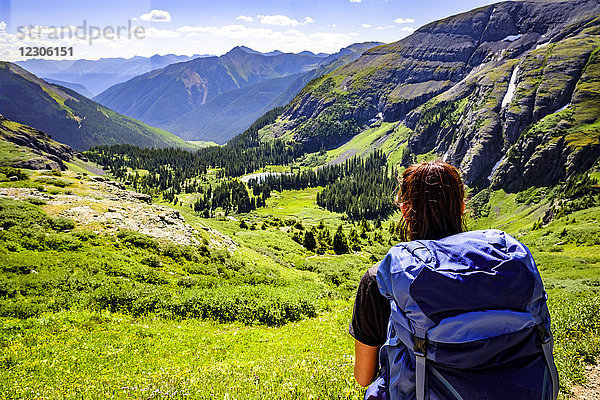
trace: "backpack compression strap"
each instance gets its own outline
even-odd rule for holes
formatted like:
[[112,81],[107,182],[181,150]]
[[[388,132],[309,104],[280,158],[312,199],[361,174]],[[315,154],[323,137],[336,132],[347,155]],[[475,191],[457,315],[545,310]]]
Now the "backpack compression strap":
[[425,400],[425,388],[426,366],[426,331],[420,330],[416,330],[414,337],[414,344],[415,366],[416,395],[416,400]]

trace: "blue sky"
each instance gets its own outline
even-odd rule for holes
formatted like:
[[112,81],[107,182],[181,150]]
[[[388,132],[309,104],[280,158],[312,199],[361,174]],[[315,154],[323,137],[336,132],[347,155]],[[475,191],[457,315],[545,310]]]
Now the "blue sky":
[[[332,53],[351,43],[369,41],[393,42],[411,34],[413,30],[429,22],[491,3],[483,0],[330,0],[320,1],[264,0],[252,1],[232,0],[192,1],[170,0],[116,0],[93,1],[71,0],[0,0],[0,59],[13,61],[21,59],[19,46],[73,46],[74,58],[127,57],[157,54],[223,54],[237,45],[244,45],[263,52],[276,50],[296,52],[306,50]],[[129,32],[137,28],[137,37]]]

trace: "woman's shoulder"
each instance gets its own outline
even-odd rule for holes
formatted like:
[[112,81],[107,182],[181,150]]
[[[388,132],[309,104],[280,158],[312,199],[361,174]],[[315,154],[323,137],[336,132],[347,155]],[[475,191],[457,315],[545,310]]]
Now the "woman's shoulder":
[[377,284],[376,280],[377,278],[377,274],[379,266],[379,262],[368,269],[364,274],[361,279],[360,284],[363,285],[368,285]]

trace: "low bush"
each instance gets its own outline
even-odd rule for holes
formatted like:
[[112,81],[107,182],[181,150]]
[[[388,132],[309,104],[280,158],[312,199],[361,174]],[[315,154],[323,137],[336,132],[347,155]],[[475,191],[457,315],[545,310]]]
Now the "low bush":
[[122,230],[117,233],[117,237],[121,240],[121,242],[129,246],[134,247],[145,249],[157,249],[158,245],[157,241],[149,236],[135,231],[127,230]]

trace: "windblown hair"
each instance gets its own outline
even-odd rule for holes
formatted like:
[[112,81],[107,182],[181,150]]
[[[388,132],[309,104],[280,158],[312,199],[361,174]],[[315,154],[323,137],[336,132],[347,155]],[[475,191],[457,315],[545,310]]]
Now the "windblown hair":
[[465,231],[466,227],[463,218],[464,188],[462,179],[458,170],[446,162],[440,161],[432,161],[409,166],[404,172],[400,181],[400,188],[395,199],[396,205],[404,204],[404,217],[400,222],[400,233],[402,241],[425,239],[438,239]]

